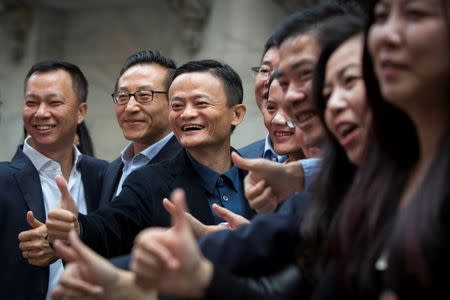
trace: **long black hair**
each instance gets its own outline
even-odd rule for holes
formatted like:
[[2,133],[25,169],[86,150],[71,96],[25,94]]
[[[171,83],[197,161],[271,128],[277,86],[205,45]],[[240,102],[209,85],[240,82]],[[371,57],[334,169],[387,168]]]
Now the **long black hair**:
[[[410,296],[419,297],[418,289],[427,285],[439,284],[444,278],[431,277],[430,269],[440,264],[435,261],[437,252],[443,250],[436,247],[442,239],[448,240],[448,231],[445,236],[441,231],[442,210],[448,210],[449,190],[448,180],[449,176],[449,160],[450,144],[447,134],[442,143],[442,147],[429,172],[406,209],[398,210],[406,185],[419,158],[420,151],[417,133],[413,123],[406,113],[383,100],[371,57],[368,50],[366,37],[363,59],[363,73],[369,102],[373,115],[371,144],[366,159],[361,166],[347,195],[334,232],[334,242],[338,263],[338,277],[343,279],[342,283],[360,298],[365,298],[382,285],[379,273],[375,267],[376,263],[387,254],[389,267],[386,272],[391,284],[407,292]],[[374,20],[374,7],[377,1],[372,1],[369,11],[369,21],[366,30],[366,34]]]
[[[326,128],[327,141],[325,145],[321,169],[315,184],[310,206],[301,225],[302,243],[299,244],[298,260],[302,271],[302,276],[313,283],[319,276],[323,265],[319,260],[325,253],[329,228],[335,214],[352,182],[356,168],[349,160],[345,151],[331,132]],[[324,117],[327,102],[322,93],[324,85],[327,62],[334,51],[347,40],[364,32],[365,19],[355,15],[343,15],[331,18],[317,28],[319,44],[324,46],[315,68],[313,83],[313,96],[323,124],[325,124]]]

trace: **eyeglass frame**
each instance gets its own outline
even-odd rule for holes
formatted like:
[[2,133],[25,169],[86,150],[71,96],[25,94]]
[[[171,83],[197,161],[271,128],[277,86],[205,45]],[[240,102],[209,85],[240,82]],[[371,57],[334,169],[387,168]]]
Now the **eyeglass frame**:
[[[259,67],[252,67],[250,68],[253,73],[253,75],[255,79],[259,77],[259,78],[263,78],[265,80],[269,77],[271,73],[273,73],[274,70],[267,70],[267,72],[261,72],[262,66],[257,66]],[[266,76],[260,76],[264,74]]]
[[[158,94],[166,94],[169,92],[165,91],[158,91],[150,90],[142,89],[144,90],[140,90],[133,92],[135,93],[129,93],[124,91],[120,93],[128,96],[128,100],[126,102],[120,103],[119,102],[117,98],[119,94],[119,92],[115,92],[111,94],[112,100],[113,98],[113,103],[117,105],[123,105],[128,104],[132,96],[134,97],[135,101],[141,104],[149,103],[153,101],[155,93]],[[140,96],[136,97],[136,94],[142,92],[150,92],[151,94],[151,100],[147,101],[141,101],[141,100]]]

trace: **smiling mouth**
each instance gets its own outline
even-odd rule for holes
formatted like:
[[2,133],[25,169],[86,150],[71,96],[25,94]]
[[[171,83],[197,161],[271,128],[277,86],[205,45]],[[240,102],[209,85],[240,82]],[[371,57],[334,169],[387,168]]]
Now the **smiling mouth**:
[[56,125],[34,125],[33,127],[38,130],[42,131],[49,130],[56,127]]
[[292,136],[293,134],[292,132],[284,131],[275,131],[274,134],[275,137],[283,137]]
[[197,124],[186,124],[188,125],[183,125],[181,128],[182,131],[185,132],[197,131],[201,130],[205,128],[205,126]]

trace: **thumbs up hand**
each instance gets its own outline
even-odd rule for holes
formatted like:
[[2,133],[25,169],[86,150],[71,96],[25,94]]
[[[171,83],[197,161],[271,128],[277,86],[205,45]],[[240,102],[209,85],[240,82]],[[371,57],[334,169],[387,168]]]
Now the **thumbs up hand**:
[[61,193],[61,200],[58,206],[63,209],[67,210],[71,212],[77,216],[78,214],[78,209],[75,202],[72,197],[68,189],[66,180],[65,180],[63,176],[59,175],[57,175],[55,179],[57,185]]
[[172,229],[168,230],[160,228],[150,228],[144,230],[136,237],[132,254],[131,269],[135,275],[135,281],[137,285],[143,289],[155,289],[162,293],[169,293],[184,297],[200,298],[209,284],[212,277],[213,267],[211,263],[203,257],[198,247],[187,216],[186,211],[185,197],[183,192],[179,190],[175,190],[172,194],[172,198],[175,209],[170,211],[172,222]]
[[27,259],[30,264],[37,266],[46,266],[54,262],[57,258],[50,246],[47,237],[47,229],[46,225],[35,218],[32,211],[28,211],[26,216],[27,222],[30,225],[31,229],[26,231],[21,232],[18,237],[20,242],[18,247],[21,249],[23,257]]
[[55,180],[59,189],[61,193],[61,200],[57,208],[50,211],[47,218],[46,224],[48,231],[48,241],[51,243],[57,239],[67,243],[70,230],[74,229],[79,236],[80,230],[80,226],[77,218],[78,214],[78,210],[76,204],[67,188],[67,184],[65,180],[61,175],[57,175]]

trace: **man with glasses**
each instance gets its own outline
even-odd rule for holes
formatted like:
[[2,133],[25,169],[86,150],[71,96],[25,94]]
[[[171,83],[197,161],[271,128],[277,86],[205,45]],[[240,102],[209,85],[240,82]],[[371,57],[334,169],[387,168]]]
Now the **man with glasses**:
[[[251,68],[255,78],[254,90],[255,94],[255,101],[262,114],[264,114],[265,106],[265,96],[267,95],[268,91],[267,81],[277,66],[279,61],[278,47],[273,36],[271,36],[266,42],[264,47],[263,56],[262,55],[260,66]],[[283,163],[288,157],[284,155],[278,155],[273,148],[271,141],[267,133],[265,138],[252,143],[239,149],[239,153],[244,157],[249,158],[264,158],[276,162]]]
[[181,147],[171,131],[168,119],[169,112],[167,94],[168,86],[176,67],[175,61],[163,56],[157,51],[145,50],[129,56],[125,64],[122,68],[116,81],[112,98],[118,123],[122,130],[124,137],[131,142],[121,151],[121,156],[111,163],[106,172],[100,201],[101,205],[110,202],[121,191],[125,178],[133,171],[145,165],[157,163],[164,160],[173,158],[179,151]]

